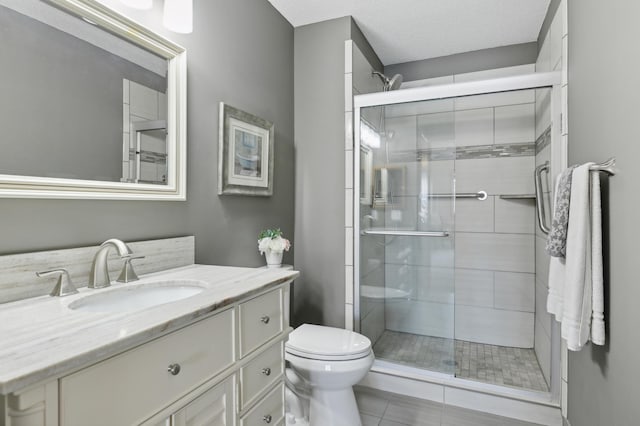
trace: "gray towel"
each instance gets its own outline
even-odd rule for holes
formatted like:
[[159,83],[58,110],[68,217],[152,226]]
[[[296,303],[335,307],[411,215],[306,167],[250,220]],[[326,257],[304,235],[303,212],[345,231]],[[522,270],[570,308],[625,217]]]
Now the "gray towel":
[[572,177],[573,169],[577,166],[571,166],[562,172],[559,180],[551,229],[547,237],[546,250],[551,257],[565,258],[566,252],[566,245],[569,215]]

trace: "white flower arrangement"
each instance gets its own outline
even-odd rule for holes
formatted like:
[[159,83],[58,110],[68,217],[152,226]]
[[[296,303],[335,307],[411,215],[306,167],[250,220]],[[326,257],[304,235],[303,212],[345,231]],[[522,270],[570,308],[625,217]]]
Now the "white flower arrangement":
[[261,232],[259,236],[258,243],[258,249],[261,255],[265,253],[265,252],[269,251],[277,253],[281,253],[290,249],[291,245],[290,241],[282,237],[282,231],[279,229],[268,229]]

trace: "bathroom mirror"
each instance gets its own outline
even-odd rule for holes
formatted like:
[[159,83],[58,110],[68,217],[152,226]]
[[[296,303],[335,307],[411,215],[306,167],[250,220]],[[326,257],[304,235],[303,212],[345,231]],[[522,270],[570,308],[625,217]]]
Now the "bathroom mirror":
[[94,0],[0,0],[0,28],[2,32],[2,53],[0,60],[3,77],[0,82],[0,119],[3,131],[0,159],[0,196],[7,198],[90,198],[113,199],[180,200],[186,199],[186,50]]

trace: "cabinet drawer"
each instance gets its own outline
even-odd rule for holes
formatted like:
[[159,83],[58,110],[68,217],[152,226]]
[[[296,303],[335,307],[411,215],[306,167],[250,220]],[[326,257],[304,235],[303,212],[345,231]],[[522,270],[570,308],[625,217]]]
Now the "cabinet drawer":
[[[234,363],[234,310],[228,310],[131,350],[73,374],[60,379],[60,407],[61,424],[68,426],[107,426],[136,424],[165,407],[195,387]],[[167,370],[173,364],[179,365],[181,370],[174,375]]]
[[245,356],[273,337],[283,331],[283,318],[282,299],[281,288],[262,295],[239,305],[239,321],[240,335],[239,339],[240,343],[239,348],[241,358]]
[[279,342],[260,354],[241,369],[240,374],[240,409],[242,410],[252,403],[256,396],[261,392],[272,385],[276,381],[280,379],[284,368],[283,343]]
[[281,423],[284,417],[284,384],[280,383],[257,405],[241,419],[240,426],[254,426],[277,425]]

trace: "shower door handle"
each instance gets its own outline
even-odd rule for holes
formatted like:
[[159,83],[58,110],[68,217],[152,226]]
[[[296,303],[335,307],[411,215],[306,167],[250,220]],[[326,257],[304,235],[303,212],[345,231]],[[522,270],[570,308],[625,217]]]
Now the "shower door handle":
[[447,237],[450,235],[448,231],[413,231],[391,230],[376,230],[371,229],[367,230],[363,230],[362,233],[364,235],[377,235],[400,236],[408,236],[431,237]]
[[424,197],[425,199],[434,198],[461,198],[476,199],[482,201],[486,200],[488,197],[488,193],[483,190],[473,193],[462,193],[440,194],[429,194]]

